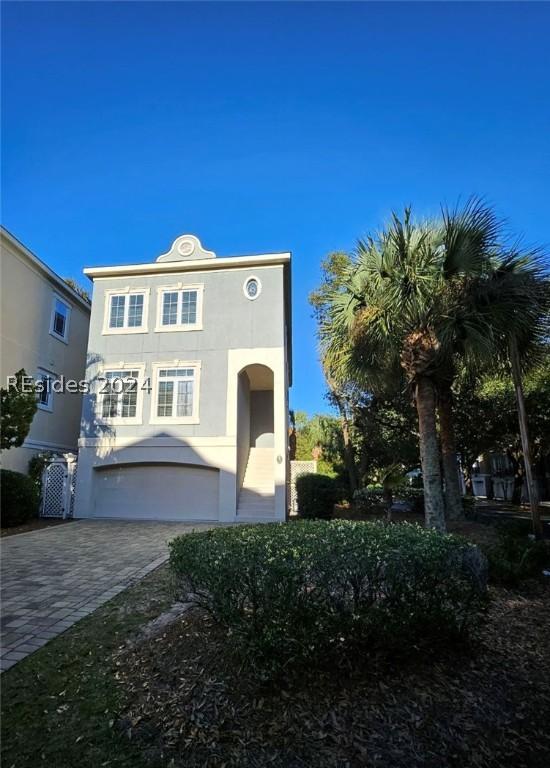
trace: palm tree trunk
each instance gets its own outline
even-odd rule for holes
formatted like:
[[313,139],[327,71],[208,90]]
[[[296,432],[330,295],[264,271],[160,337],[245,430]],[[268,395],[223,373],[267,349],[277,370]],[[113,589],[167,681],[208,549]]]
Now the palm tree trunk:
[[336,392],[335,388],[331,388],[333,397],[339,411],[343,442],[344,452],[344,460],[349,481],[350,491],[352,496],[358,487],[357,468],[356,468],[354,448],[351,440],[349,420],[348,420],[344,405]]
[[421,462],[423,476],[425,507],[425,521],[426,527],[434,528],[442,532],[446,530],[439,455],[436,424],[435,389],[432,380],[426,377],[419,377],[416,382],[416,407],[418,412]]
[[515,338],[510,341],[510,359],[514,386],[516,395],[518,410],[518,416],[524,461],[526,479],[527,483],[533,530],[534,535],[538,538],[542,538],[542,522],[540,516],[538,501],[538,490],[532,469],[530,444],[520,364],[519,355]]
[[349,424],[345,416],[341,416],[341,423],[344,447],[344,457],[349,480],[350,490],[352,497],[358,487],[357,475],[355,461],[354,450],[350,435]]
[[445,499],[446,515],[448,520],[459,520],[463,515],[462,499],[459,482],[459,471],[453,422],[452,405],[452,395],[450,385],[444,383],[439,387],[438,406],[442,460],[445,485]]

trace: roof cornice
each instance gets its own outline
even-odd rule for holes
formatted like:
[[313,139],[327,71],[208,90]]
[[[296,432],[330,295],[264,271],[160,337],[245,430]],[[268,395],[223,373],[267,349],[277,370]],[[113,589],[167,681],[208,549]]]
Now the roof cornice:
[[290,263],[291,256],[289,252],[279,253],[205,259],[198,259],[186,261],[170,261],[128,265],[84,268],[84,272],[91,280],[103,278],[138,275],[209,271],[258,266],[282,265]]

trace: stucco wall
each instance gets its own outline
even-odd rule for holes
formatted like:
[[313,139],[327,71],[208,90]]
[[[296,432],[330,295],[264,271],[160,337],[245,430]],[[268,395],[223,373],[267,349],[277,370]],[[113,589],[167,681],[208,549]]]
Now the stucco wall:
[[[85,398],[82,437],[94,437],[106,434],[123,437],[174,434],[180,437],[217,436],[226,434],[227,409],[227,350],[243,348],[284,348],[283,267],[277,265],[247,269],[231,269],[103,279],[95,281],[90,333],[87,378],[93,382],[102,367],[115,367],[121,363],[128,365],[141,363],[145,365],[145,378],[152,377],[152,364],[174,360],[201,361],[199,404],[199,424],[173,425],[156,425],[148,423],[153,405],[151,392],[143,392],[142,424],[115,426],[105,424],[97,417],[96,394]],[[157,287],[184,284],[197,283],[204,285],[203,313],[203,329],[195,331],[155,332],[157,312]],[[148,332],[132,334],[103,334],[106,290],[127,289],[149,288]],[[251,275],[258,276],[262,285],[261,295],[252,302],[243,294],[243,283]]]
[[274,412],[273,391],[269,390],[261,390],[251,392],[250,445],[256,447],[274,447]]
[[[261,364],[273,371],[275,396],[275,434],[274,445],[275,519],[284,519],[286,513],[285,496],[286,466],[286,401],[285,286],[283,264],[251,266],[154,274],[95,278],[88,358],[87,377],[97,392],[102,368],[144,366],[145,380],[153,384],[153,364],[181,361],[201,362],[198,424],[150,424],[150,416],[155,413],[154,391],[143,391],[140,424],[120,424],[104,423],[99,415],[94,391],[84,399],[75,514],[81,518],[101,514],[94,502],[96,468],[118,463],[165,462],[214,467],[219,471],[218,520],[228,522],[235,521],[238,489],[245,471],[250,437],[250,419],[249,394],[246,382],[239,383],[239,373],[247,366]],[[204,285],[202,330],[184,331],[156,331],[158,287],[182,287],[189,284]],[[106,291],[148,290],[147,329],[138,333],[105,334]],[[261,281],[261,291],[255,300],[248,299],[243,292],[244,283],[252,275]]]
[[[1,340],[0,373],[2,386],[6,386],[6,378],[22,368],[30,375],[35,375],[39,367],[67,379],[82,380],[85,376],[87,343],[90,312],[58,283],[48,278],[21,249],[15,245],[2,233],[0,242],[1,256]],[[39,447],[54,450],[75,450],[78,442],[82,404],[82,395],[66,393],[53,393],[52,411],[37,410],[24,448],[11,449],[2,454],[3,467],[25,472],[29,460]],[[71,307],[68,344],[50,335],[50,323],[55,292]]]
[[250,445],[250,384],[246,372],[241,372],[239,376],[237,398],[237,494],[242,486],[248,460]]

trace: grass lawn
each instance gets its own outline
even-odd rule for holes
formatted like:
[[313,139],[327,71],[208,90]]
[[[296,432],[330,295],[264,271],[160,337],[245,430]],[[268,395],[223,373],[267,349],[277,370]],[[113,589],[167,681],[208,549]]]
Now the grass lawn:
[[2,768],[27,768],[43,765],[49,768],[98,768],[102,766],[131,766],[137,768],[147,765],[141,748],[130,741],[117,725],[119,712],[127,705],[122,687],[117,684],[114,657],[118,649],[143,624],[161,613],[174,601],[168,569],[162,567],[2,675]]
[[91,768],[127,766],[134,768],[262,768],[269,765],[278,768],[502,768],[546,768],[550,763],[550,586],[535,583],[515,591],[495,588],[487,622],[468,649],[432,652],[429,657],[416,655],[403,638],[403,658],[374,659],[347,674],[325,669],[270,685],[251,678],[245,664],[236,664],[227,653],[230,638],[203,613],[193,609],[148,639],[139,638],[139,628],[166,610],[175,599],[169,572],[164,566],[2,676],[2,744],[4,768]]

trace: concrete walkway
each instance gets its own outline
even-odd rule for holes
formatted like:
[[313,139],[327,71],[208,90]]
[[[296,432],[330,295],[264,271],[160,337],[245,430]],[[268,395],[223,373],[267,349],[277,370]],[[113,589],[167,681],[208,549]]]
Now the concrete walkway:
[[206,524],[81,520],[64,525],[6,537],[1,539],[1,647],[0,670],[4,671],[61,633],[164,562],[168,556],[167,542],[179,534],[212,527]]

